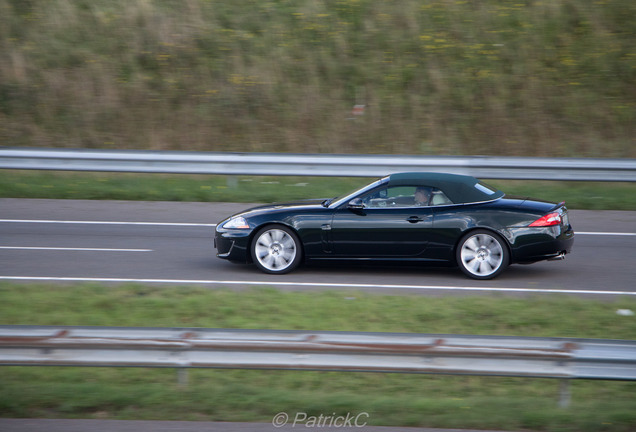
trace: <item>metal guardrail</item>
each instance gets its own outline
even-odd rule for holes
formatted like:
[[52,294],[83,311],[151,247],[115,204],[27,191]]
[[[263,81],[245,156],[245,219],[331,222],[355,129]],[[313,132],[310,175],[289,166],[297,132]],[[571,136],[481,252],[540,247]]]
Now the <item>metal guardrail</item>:
[[[557,338],[533,338],[416,334],[207,329],[195,328],[151,328],[0,326],[0,365],[64,366],[211,368],[381,372],[527,377],[536,378],[626,380],[636,380],[636,341]],[[562,386],[561,405],[568,405],[569,390]]]
[[489,157],[485,156],[463,157],[439,156],[352,155],[237,153],[134,151],[130,150],[86,150],[0,147],[0,169],[57,170],[84,171],[195,174],[293,176],[379,177],[395,172],[418,171],[446,172],[469,175],[486,179],[511,179],[589,181],[615,181],[636,182],[636,159],[537,158],[525,157]]

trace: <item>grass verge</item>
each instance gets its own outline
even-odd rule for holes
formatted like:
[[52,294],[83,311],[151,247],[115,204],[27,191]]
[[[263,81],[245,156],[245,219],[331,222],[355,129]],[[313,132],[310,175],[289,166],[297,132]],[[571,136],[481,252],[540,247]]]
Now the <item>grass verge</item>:
[[[364,178],[299,177],[209,176],[142,174],[121,174],[24,171],[7,171],[6,175],[0,176],[0,197],[7,198],[101,199],[124,200],[214,202],[270,202],[309,198],[326,198],[340,195],[368,183],[370,179]],[[524,181],[492,180],[488,182],[509,194],[535,197],[556,202],[565,201],[570,209],[593,209],[636,210],[636,184],[627,183],[578,182]]]
[[[174,369],[5,367],[0,378],[0,414],[5,417],[87,418],[239,421],[270,422],[276,413],[285,412],[293,418],[298,412],[312,416],[368,413],[368,424],[381,425],[514,430],[627,431],[636,429],[635,383],[599,381],[576,381],[572,383],[573,402],[569,409],[557,408],[558,380],[321,372],[219,370],[189,370],[189,385],[180,388]],[[353,292],[284,292],[268,288],[245,290],[214,290],[197,287],[152,287],[133,284],[110,286],[87,284],[73,286],[0,283],[0,324],[197,327],[402,332],[532,336],[590,337],[628,339],[636,338],[636,318],[616,315],[616,309],[636,309],[636,299],[623,298],[608,302],[554,296],[519,299],[495,296],[430,298],[422,296],[392,296]]]

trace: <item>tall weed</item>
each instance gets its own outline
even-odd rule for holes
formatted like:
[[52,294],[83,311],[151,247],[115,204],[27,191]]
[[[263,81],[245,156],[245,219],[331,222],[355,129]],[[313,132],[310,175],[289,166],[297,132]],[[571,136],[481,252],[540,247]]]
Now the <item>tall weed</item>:
[[[476,1],[404,0],[398,4],[377,0],[273,1],[185,0],[0,0],[0,145],[148,149],[330,153],[479,154],[546,156],[636,157],[636,4],[631,0]],[[352,115],[353,105],[365,105],[364,115]]]

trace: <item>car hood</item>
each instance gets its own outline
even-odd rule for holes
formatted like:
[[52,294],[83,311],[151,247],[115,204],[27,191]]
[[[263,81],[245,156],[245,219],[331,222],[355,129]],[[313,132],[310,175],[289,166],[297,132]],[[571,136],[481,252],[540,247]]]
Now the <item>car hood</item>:
[[292,202],[275,203],[257,206],[242,211],[232,216],[232,217],[237,216],[251,217],[266,213],[274,213],[278,211],[286,211],[292,209],[296,210],[307,209],[324,209],[323,203],[326,199],[311,199],[307,200],[300,200]]
[[290,202],[275,203],[258,206],[251,208],[246,211],[261,210],[268,210],[286,208],[302,207],[313,206],[318,206],[323,207],[323,203],[326,199],[309,199],[305,200],[301,200]]

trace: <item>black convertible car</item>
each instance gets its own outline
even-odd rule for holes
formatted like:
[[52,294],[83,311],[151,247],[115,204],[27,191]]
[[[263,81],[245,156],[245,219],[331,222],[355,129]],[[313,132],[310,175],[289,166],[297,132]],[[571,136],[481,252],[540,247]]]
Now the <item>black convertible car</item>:
[[510,197],[470,176],[419,172],[392,174],[342,197],[256,207],[235,215],[219,223],[216,228],[215,243],[218,257],[237,262],[253,262],[265,273],[280,274],[290,272],[304,261],[321,260],[374,260],[386,262],[425,262],[456,265],[468,276],[475,279],[490,279],[496,277],[511,263],[530,263],[542,260],[562,259],[572,248],[574,235],[564,203],[557,204],[526,198]]

